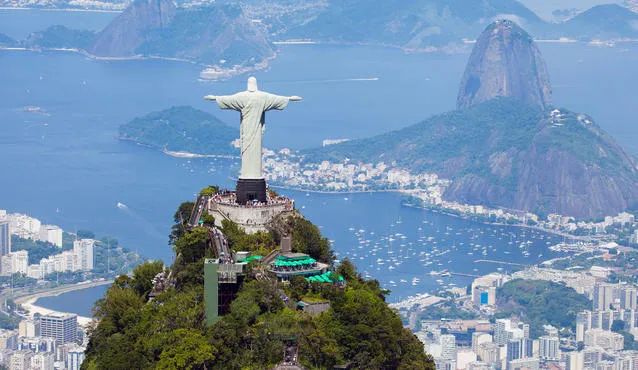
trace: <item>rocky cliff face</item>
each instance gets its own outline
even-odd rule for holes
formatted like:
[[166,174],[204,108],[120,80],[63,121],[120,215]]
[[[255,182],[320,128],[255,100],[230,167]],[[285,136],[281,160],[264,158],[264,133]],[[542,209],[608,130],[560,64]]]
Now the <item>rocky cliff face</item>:
[[169,0],[137,0],[100,33],[89,51],[95,55],[106,57],[128,57],[138,55],[185,59],[211,65],[251,66],[261,62],[266,58],[273,56],[274,52],[264,32],[245,16],[241,8],[235,5],[210,5],[192,8],[178,8]]
[[275,54],[266,34],[245,16],[241,8],[234,5],[214,5],[192,9],[179,9],[171,24],[160,32],[149,35],[147,41],[137,50],[146,55],[154,55],[172,57],[198,61],[208,64],[241,65],[253,65]]
[[[501,147],[488,141],[489,155],[484,158],[487,164],[485,170],[461,174],[453,173],[455,180],[445,194],[446,198],[470,204],[485,204],[540,213],[557,213],[587,219],[616,214],[622,211],[635,208],[638,204],[638,171],[635,160],[625,153],[617,143],[597,126],[589,117],[562,109],[549,112],[525,136],[526,144]],[[490,136],[507,135],[507,131],[500,132],[492,127]]]
[[156,31],[166,27],[170,24],[176,13],[176,8],[174,3],[170,0],[136,0],[122,13],[103,30],[98,34],[97,38],[89,51],[94,55],[108,57],[126,57],[136,55],[137,48],[145,42],[150,32]]
[[461,110],[497,97],[512,97],[541,108],[546,108],[550,102],[551,90],[549,79],[545,64],[538,49],[534,43],[530,35],[512,21],[502,20],[493,23],[485,29],[476,42],[463,76],[457,100],[457,107]]

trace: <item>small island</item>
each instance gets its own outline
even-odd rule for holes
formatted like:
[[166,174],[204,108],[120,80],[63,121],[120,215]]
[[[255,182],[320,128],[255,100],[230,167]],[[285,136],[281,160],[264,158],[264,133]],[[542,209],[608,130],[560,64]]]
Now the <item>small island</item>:
[[119,127],[119,138],[157,149],[176,156],[232,156],[237,154],[237,150],[233,147],[232,142],[240,136],[238,130],[227,125],[214,116],[205,112],[189,106],[179,106],[160,111],[150,113],[142,117],[138,117]]

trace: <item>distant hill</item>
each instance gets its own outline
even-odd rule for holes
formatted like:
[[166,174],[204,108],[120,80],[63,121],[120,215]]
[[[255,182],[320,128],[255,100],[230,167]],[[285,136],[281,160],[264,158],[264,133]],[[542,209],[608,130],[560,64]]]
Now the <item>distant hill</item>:
[[150,34],[146,40],[136,51],[142,54],[174,57],[198,61],[211,64],[224,64],[230,66],[235,64],[246,65],[252,65],[272,56],[274,52],[266,35],[258,28],[242,12],[240,7],[232,5],[220,5],[203,7],[192,9],[178,9],[174,18],[168,26]]
[[538,49],[529,34],[512,21],[505,20],[493,23],[479,37],[468,62],[461,84],[457,101],[457,108],[465,108],[501,96],[515,97],[519,100],[544,108],[548,106],[551,96],[551,88],[545,63]]
[[235,5],[210,5],[193,8],[176,8],[171,0],[136,0],[120,15],[98,34],[95,42],[88,50],[93,54],[105,57],[128,57],[138,55],[185,59],[206,64],[235,65],[253,65],[273,56],[274,52],[266,38],[265,34],[243,15],[241,8]]
[[580,14],[569,20],[560,26],[560,30],[565,34],[583,40],[599,39],[634,38],[638,38],[638,14],[624,7],[614,4],[596,6]]
[[207,113],[188,106],[180,106],[153,113],[140,117],[120,126],[119,133],[120,139],[131,141],[154,148],[163,150],[188,152],[196,154],[215,155],[237,155],[238,151],[230,143],[239,137],[238,130],[228,126],[215,117]]
[[16,41],[10,37],[4,34],[0,33],[0,46],[7,47],[14,46],[16,43]]
[[460,0],[415,0],[411,1],[395,0],[378,1],[362,0],[330,0],[325,10],[303,24],[288,31],[287,37],[306,37],[319,40],[339,42],[386,44],[418,49],[432,45],[436,46],[445,45],[451,42],[460,42],[462,38],[471,37],[479,32],[494,18],[507,16],[526,23],[537,23],[542,22],[536,15],[517,1],[507,0],[466,1]]
[[85,50],[94,42],[96,36],[95,32],[83,30],[75,30],[59,25],[54,25],[42,31],[31,33],[24,42],[24,45],[28,47],[47,48],[75,48]]
[[171,0],[135,0],[129,7],[112,21],[106,28],[99,33],[94,43],[89,49],[91,53],[98,56],[111,57],[122,57],[135,55],[137,48],[143,44],[152,32],[158,31],[168,26],[168,25],[174,17],[177,9]]
[[[506,97],[497,89],[482,95],[483,102],[470,100],[469,107],[435,116],[406,128],[366,139],[361,139],[304,152],[306,162],[317,162],[323,160],[342,161],[346,158],[367,163],[395,163],[397,167],[408,169],[415,173],[433,172],[453,182],[443,195],[445,199],[471,204],[477,204],[531,211],[541,214],[555,212],[580,218],[595,218],[638,207],[638,169],[634,160],[588,116],[539,104],[526,98],[537,96],[538,85],[528,83],[519,86],[525,89],[513,97]],[[541,80],[533,64],[524,57],[521,65],[511,65],[511,72],[519,72],[514,77]],[[496,58],[487,63],[478,81],[493,81],[501,77],[489,74],[501,73],[499,68],[492,67],[501,62]],[[490,49],[478,42],[470,60],[490,60]],[[513,33],[506,39],[508,46],[524,42],[530,37],[525,33]],[[459,95],[467,94],[467,84],[464,80]],[[489,25],[485,32],[493,33],[496,25]]]
[[540,214],[556,212],[581,218],[594,218],[617,213],[638,205],[638,170],[634,161],[606,134],[586,116],[563,110],[553,118],[550,111],[544,111],[511,98],[497,98],[470,108],[442,114],[407,128],[367,139],[361,139],[305,152],[307,162],[317,162],[323,160],[341,161],[345,158],[368,163],[393,163],[416,173],[433,172],[454,181],[443,196],[447,199],[470,204],[481,204],[536,212]]

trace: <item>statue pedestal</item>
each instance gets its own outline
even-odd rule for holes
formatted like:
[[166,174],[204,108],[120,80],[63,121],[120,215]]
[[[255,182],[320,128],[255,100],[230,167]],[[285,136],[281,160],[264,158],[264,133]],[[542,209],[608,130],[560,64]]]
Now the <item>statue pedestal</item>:
[[207,212],[213,216],[215,220],[215,224],[219,227],[223,227],[223,220],[229,220],[234,222],[250,234],[268,230],[268,225],[277,217],[283,213],[294,211],[294,200],[281,196],[272,198],[268,196],[267,201],[256,204],[250,202],[240,205],[237,201],[237,193],[233,192],[223,191],[210,198],[205,207]]
[[267,203],[266,184],[265,179],[243,179],[239,178],[237,182],[236,190],[236,194],[237,204],[244,205],[248,202],[255,200],[262,203]]

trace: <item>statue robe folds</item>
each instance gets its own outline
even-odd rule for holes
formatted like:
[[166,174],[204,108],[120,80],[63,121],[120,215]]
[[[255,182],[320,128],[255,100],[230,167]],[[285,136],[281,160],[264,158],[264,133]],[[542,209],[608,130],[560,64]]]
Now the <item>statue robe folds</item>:
[[263,132],[265,128],[265,112],[273,109],[282,110],[286,108],[290,98],[259,91],[245,91],[229,96],[220,96],[215,99],[220,109],[232,109],[241,112],[240,138],[241,144],[241,164],[240,179],[263,179],[262,166],[262,142]]

